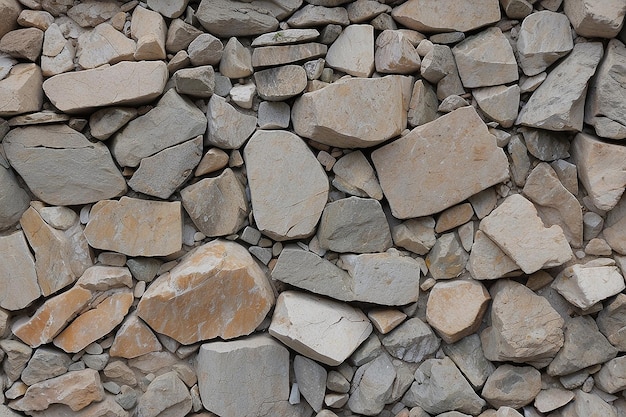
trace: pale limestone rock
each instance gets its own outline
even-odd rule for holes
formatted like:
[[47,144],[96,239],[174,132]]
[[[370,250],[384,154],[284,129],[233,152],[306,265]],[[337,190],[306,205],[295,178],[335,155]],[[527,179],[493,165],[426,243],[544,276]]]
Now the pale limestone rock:
[[[626,286],[623,278],[616,265],[598,265],[593,262],[583,265],[578,264],[567,268],[562,272],[559,275],[551,285],[555,289],[571,303],[584,310],[603,300],[621,292]],[[613,263],[611,260],[607,259],[608,263]]]
[[204,155],[198,165],[195,171],[194,176],[198,177],[207,174],[217,171],[227,166],[229,158],[228,154],[222,150],[218,148],[210,148]]
[[434,279],[448,279],[458,277],[464,270],[469,258],[469,254],[464,249],[457,234],[455,233],[446,233],[439,237],[426,258],[426,264],[430,273]]
[[581,36],[593,38],[595,37],[610,38],[615,37],[619,32],[623,25],[624,17],[626,13],[626,4],[620,1],[611,0],[604,2],[595,2],[591,0],[564,0],[564,12],[571,22],[577,34]]
[[356,372],[362,374],[360,379],[353,381],[350,398],[346,406],[353,412],[363,415],[372,416],[379,415],[387,402],[389,402],[396,376],[396,371],[389,357],[385,354],[381,354],[375,359],[361,366]]
[[204,28],[217,36],[224,38],[235,36],[251,36],[273,31],[277,29],[278,25],[278,21],[275,17],[268,13],[267,9],[248,3],[243,4],[227,0],[202,0],[195,14],[195,16]]
[[530,366],[524,366],[522,367],[505,364],[498,367],[488,378],[482,390],[481,396],[489,402],[492,406],[497,407],[507,406],[517,409],[522,407],[532,402],[539,393],[542,385],[541,374],[538,370]]
[[131,22],[131,33],[132,37],[137,43],[134,58],[139,61],[144,60],[157,60],[166,58],[165,44],[166,38],[167,28],[163,15],[138,5],[133,12]]
[[[325,299],[304,293],[292,291],[285,291],[279,295],[272,320],[269,329],[270,334],[299,353],[330,366],[336,366],[345,361],[368,336],[372,331],[372,325],[361,311],[346,304]],[[316,317],[315,323],[310,321],[310,317]]]
[[332,182],[333,186],[338,189],[345,192],[358,197],[370,197],[380,201],[383,196],[382,190],[371,165],[367,159],[361,151],[353,151],[340,158],[333,166],[332,170],[335,175]]
[[546,228],[537,214],[537,210],[533,204],[518,193],[510,196],[488,216],[481,221],[479,228],[509,256],[516,262],[525,273],[529,274],[542,269],[561,265],[571,259],[573,255],[562,229],[556,225]]
[[346,8],[350,22],[355,23],[361,23],[375,18],[382,13],[391,12],[391,7],[372,0],[357,0],[357,1],[347,4]]
[[0,80],[4,79],[9,73],[12,67],[16,65],[18,62],[17,60],[13,58],[9,55],[4,53],[0,53]]
[[[604,221],[604,227],[603,234],[606,241],[613,250],[623,255],[626,253],[626,234],[624,233],[624,229],[626,221],[626,197],[622,195],[622,197],[615,207],[607,214],[606,221]],[[598,226],[602,227],[602,219],[600,217]]]
[[30,385],[55,377],[65,374],[72,363],[71,358],[66,354],[56,349],[43,347],[35,350],[26,367],[22,372],[21,379],[25,384]]
[[442,233],[448,231],[464,224],[470,221],[474,214],[474,212],[470,203],[464,203],[452,207],[442,212],[439,216],[436,223],[435,230],[436,233]]
[[411,99],[409,106],[407,119],[409,126],[414,127],[422,125],[437,119],[437,110],[439,103],[434,89],[427,83],[422,80],[418,80],[414,83]]
[[298,388],[301,394],[316,412],[321,411],[323,404],[327,378],[328,374],[325,368],[316,362],[301,355],[296,355],[293,362],[294,373]]
[[142,159],[154,155],[163,150],[186,141],[204,133],[206,129],[206,118],[201,110],[196,107],[188,98],[180,96],[175,89],[170,89],[163,96],[154,108],[144,115],[132,120],[120,131],[114,137],[111,144],[111,151],[118,163],[123,166],[137,167]]
[[477,230],[474,239],[467,266],[467,268],[473,278],[477,280],[491,280],[513,275],[512,273],[519,270],[519,266],[496,244],[486,235],[481,230]]
[[[286,131],[256,131],[244,149],[244,155],[251,194],[251,199],[254,217],[259,230],[275,240],[287,240],[310,236],[314,231],[327,199],[329,184],[323,169],[313,154],[299,137]],[[271,183],[265,180],[269,175],[279,181]]]
[[184,417],[192,410],[192,398],[187,388],[175,371],[170,371],[155,378],[148,386],[145,393],[141,396],[137,404],[136,411],[137,417],[155,417],[165,415],[171,417]]
[[238,231],[242,226],[247,217],[249,211],[244,188],[231,169],[227,168],[217,177],[204,179],[181,190],[182,204],[194,223],[203,234],[210,237],[229,235]]
[[252,47],[266,46],[286,44],[297,43],[315,40],[321,35],[317,29],[287,29],[274,32],[266,33],[259,36],[254,39],[251,44]]
[[519,80],[518,75],[517,63],[511,45],[500,29],[496,27],[492,27],[466,39],[452,49],[464,88],[471,88],[491,86],[503,84]]
[[349,197],[349,198],[337,200],[328,204],[323,211],[317,233],[318,240],[321,248],[343,253],[347,252],[360,253],[383,252],[391,247],[392,243],[390,230],[382,207],[378,201],[373,199],[365,199],[357,197]]
[[4,164],[5,162],[4,158],[0,156],[0,230],[7,229],[17,223],[25,210],[29,207],[30,197],[23,188],[21,188],[13,171],[9,166]]
[[43,102],[43,95],[41,90],[43,79],[41,69],[35,64],[17,64],[11,68],[8,76],[0,81],[0,117],[12,116],[24,113],[41,110]]
[[[294,104],[292,110],[292,120],[295,132],[300,135],[331,146],[344,147],[368,147],[376,145],[400,134],[406,125],[406,109],[403,96],[403,79],[397,76],[389,76],[378,79],[347,79],[329,85],[319,90],[303,94]],[[346,115],[342,109],[351,108],[353,111]],[[388,110],[380,112],[381,106]]]
[[408,316],[399,310],[391,309],[377,309],[368,311],[368,317],[378,332],[384,335],[388,333],[394,329],[406,319]]
[[[333,7],[317,6],[313,4],[308,4],[296,12],[287,20],[287,24],[291,27],[298,28],[307,28],[328,25],[335,25],[348,26],[350,23],[347,10],[342,7]],[[339,29],[330,41],[329,44],[336,38],[340,31]]]
[[401,31],[385,30],[376,38],[375,66],[377,72],[382,73],[409,74],[419,70],[421,62],[420,57],[408,38],[404,36]]
[[105,140],[112,136],[116,132],[134,118],[136,118],[138,113],[136,109],[129,107],[110,107],[94,112],[90,117],[89,122],[90,132],[93,137],[100,140]]
[[207,133],[205,140],[205,145],[209,145],[216,146],[222,149],[236,149],[240,148],[255,130],[257,122],[257,118],[251,115],[245,114],[238,111],[223,98],[214,94],[209,101],[207,111],[208,126]]
[[109,67],[105,66],[90,70],[60,74],[47,79],[43,84],[44,91],[54,106],[60,110],[69,113],[82,112],[96,107],[127,104],[132,105],[144,104],[151,101],[162,93],[168,76],[166,64],[160,61],[144,61],[140,62],[121,62]]
[[538,214],[546,226],[556,225],[560,226],[571,246],[577,248],[581,247],[583,242],[583,223],[582,210],[575,196],[573,195],[564,187],[556,174],[549,164],[544,162],[537,165],[530,174],[527,179],[523,191],[526,196],[535,203]]
[[[486,126],[472,107],[463,107],[422,126],[415,128],[408,135],[372,152],[372,158],[379,177],[382,189],[390,204],[393,215],[401,219],[430,215],[452,206],[481,191],[508,178],[508,161],[503,151],[497,147],[494,136],[489,133]],[[455,177],[455,182],[441,182],[442,177]],[[462,139],[469,136],[473,137],[471,144]]]
[[[602,44],[597,42],[578,43],[569,55],[556,67],[549,73],[546,79],[535,91],[524,107],[520,111],[516,124],[557,131],[582,131],[585,102],[588,81],[592,77],[603,54]],[[557,94],[560,100],[549,100]]]
[[546,389],[542,389],[536,396],[534,402],[534,406],[540,413],[548,413],[569,403],[574,397],[574,393],[568,390],[557,388],[550,388]]
[[93,402],[98,402],[104,399],[104,390],[102,386],[98,372],[91,369],[85,369],[85,370],[70,372],[60,376],[37,383],[29,387],[23,398],[11,404],[13,409],[28,412],[46,410],[51,404],[62,404],[66,405],[74,412],[82,410]]
[[[8,380],[9,384],[19,379],[22,372],[25,368],[32,355],[32,349],[28,346],[16,340],[5,339],[0,341],[0,348],[3,352],[3,357],[2,369],[5,375]],[[4,358],[5,353],[7,358]]]
[[494,365],[485,358],[481,344],[480,338],[477,334],[473,334],[463,338],[453,344],[444,344],[442,347],[445,354],[452,360],[474,388],[478,389],[482,387],[487,379],[496,369]]
[[94,27],[112,17],[120,11],[120,7],[117,2],[110,0],[106,0],[102,1],[86,1],[78,4],[72,7],[72,3],[66,2],[56,2],[71,7],[66,11],[68,16],[82,27]]
[[426,412],[439,415],[448,411],[457,411],[474,415],[479,414],[486,404],[484,400],[477,395],[450,358],[446,357],[442,359],[429,359],[423,362],[415,373],[416,379],[401,401],[406,405],[411,407],[419,406]]
[[193,40],[189,45],[187,51],[192,64],[193,66],[210,65],[215,65],[219,63],[223,54],[223,45],[221,41],[210,33],[202,33]]
[[22,177],[36,196],[47,203],[57,205],[68,205],[83,204],[117,196],[125,192],[126,184],[123,177],[114,163],[106,146],[101,143],[92,143],[83,135],[63,124],[56,124],[45,126],[31,126],[13,129],[4,139],[3,146],[10,163]]
[[481,283],[470,280],[455,280],[436,283],[429,293],[426,311],[426,316],[429,324],[433,327],[446,343],[452,344],[476,331],[481,324],[483,315],[487,309],[488,303],[491,298],[485,287]]
[[238,41],[236,37],[231,37],[224,47],[223,54],[219,66],[219,72],[226,77],[237,79],[238,78],[244,78],[250,76],[253,72],[251,52]]
[[254,49],[252,56],[252,63],[253,67],[260,67],[275,66],[297,62],[322,57],[326,55],[328,49],[326,45],[318,43],[306,43],[304,44],[286,45],[258,47]]
[[[596,72],[595,76],[591,81],[587,98],[585,112],[585,122],[595,126],[597,135],[613,139],[621,139],[626,138],[626,118],[624,114],[625,109],[623,101],[626,94],[626,90],[618,80],[617,75],[626,65],[626,48],[622,42],[615,39],[609,41],[604,57]],[[607,129],[610,125],[614,125],[615,134],[609,134]]]
[[75,353],[80,351],[95,341],[106,335],[122,322],[132,303],[134,298],[130,291],[116,293],[108,297],[93,308],[81,314],[53,340],[54,345],[70,353]]
[[173,78],[176,90],[180,94],[184,94],[196,97],[207,98],[213,95],[215,88],[215,74],[212,66],[208,65],[190,68],[183,68],[178,70],[174,73]]
[[435,226],[435,220],[431,217],[410,219],[392,228],[392,235],[394,243],[419,255],[426,255],[436,243],[436,239],[434,230]]
[[565,15],[547,10],[543,10],[530,15],[523,20],[516,44],[520,67],[527,76],[533,76],[541,73],[560,58],[564,56],[574,48],[569,21]]
[[193,40],[203,33],[203,31],[187,23],[180,19],[173,19],[169,26],[165,44],[167,52],[176,53],[186,49]]
[[108,63],[113,64],[122,61],[133,60],[133,56],[135,52],[136,46],[134,41],[128,38],[107,23],[102,23],[92,30],[81,35],[78,39],[78,48],[76,54],[78,58],[78,64],[84,69],[92,69]]
[[472,91],[473,96],[481,109],[488,117],[497,122],[504,128],[508,128],[512,127],[518,115],[518,111],[520,99],[520,90],[518,85],[507,86],[502,85],[498,86],[479,88]]
[[297,65],[286,65],[278,67],[254,72],[254,78],[257,88],[257,93],[263,100],[274,101],[280,101],[288,99],[297,95],[304,91],[307,86],[307,78],[305,69],[301,66]]
[[548,367],[547,372],[549,376],[559,376],[568,375],[588,367],[606,362],[616,357],[618,350],[609,343],[599,330],[595,322],[591,316],[577,316],[568,320],[565,326],[565,340],[562,348]]
[[610,360],[604,364],[598,373],[594,375],[595,382],[599,388],[608,393],[613,394],[626,388],[626,358],[622,357],[618,357]]
[[232,101],[240,107],[246,109],[252,109],[253,100],[256,94],[256,87],[254,83],[250,82],[245,84],[239,84],[232,87],[229,92]]
[[[76,49],[71,40],[66,40],[62,50],[56,56],[51,56],[41,55],[41,71],[43,76],[49,77],[71,71],[74,69],[74,61],[76,53]],[[54,24],[51,28],[55,26]]]
[[441,1],[435,0],[422,1],[418,0],[410,0],[393,9],[392,15],[395,20],[409,28],[422,32],[429,32],[468,31],[497,22],[500,18],[500,7],[497,0],[462,1],[448,0]]
[[580,133],[575,136],[570,150],[573,161],[577,167],[579,179],[594,204],[598,209],[607,211],[611,210],[616,206],[624,192],[624,188],[626,184],[626,148],[616,144],[602,141],[598,138],[592,135],[584,133]]
[[94,292],[97,291],[106,291],[110,289],[123,287],[132,288],[133,286],[132,276],[128,268],[124,267],[120,267],[99,265],[95,265],[86,270],[76,283],[79,286]]
[[421,63],[420,72],[423,78],[432,83],[437,85],[437,99],[442,100],[451,95],[460,95],[465,93],[464,87],[460,78],[456,62],[450,47],[443,45],[435,44],[432,48],[424,57]]
[[111,200],[101,200],[92,207],[89,221],[85,229],[85,235],[91,246],[99,249],[115,251],[131,256],[167,256],[180,250],[182,245],[182,215],[180,202],[167,202],[151,201],[131,198],[123,196],[119,201]]
[[23,29],[19,29],[9,32],[0,39],[0,51],[4,52],[18,59],[25,59],[32,62],[36,61],[42,51],[44,33],[42,30],[35,28],[27,28]]
[[0,295],[0,307],[9,310],[19,310],[29,305],[40,296],[41,291],[38,285],[34,259],[29,249],[23,232],[18,231],[6,236],[0,236],[0,253],[4,254],[4,260],[0,266],[0,286],[4,289]]
[[564,321],[545,298],[539,296],[523,285],[509,280],[500,280],[491,287],[492,304],[491,309],[491,326],[482,331],[480,335],[485,357],[492,361],[509,361],[517,363],[538,363],[544,366],[548,364],[557,353],[564,343],[564,337],[563,333]]
[[148,0],[147,3],[148,7],[153,10],[168,18],[177,18],[182,15],[186,8],[189,0],[177,0],[173,1],[169,0]]
[[428,325],[418,318],[411,318],[403,323],[388,334],[382,339],[382,343],[386,350],[393,356],[404,361],[414,363],[418,363],[424,360],[424,358],[436,352],[440,345],[440,341]]
[[366,78],[371,76],[375,68],[374,47],[374,28],[370,25],[353,25],[346,27],[335,41],[330,47],[326,55],[326,62],[328,66],[336,70],[342,71],[353,76]]
[[[168,336],[184,344],[189,344],[219,336],[223,339],[229,339],[249,334],[259,325],[274,303],[274,296],[266,275],[254,261],[246,249],[235,243],[218,240],[203,245],[191,252],[171,271],[159,277],[145,292],[137,308],[137,314],[157,332]],[[180,321],[186,322],[190,326],[179,326]],[[199,308],[206,313],[200,315],[196,314]]]
[[165,149],[151,156],[142,159],[137,169],[128,182],[128,186],[134,190],[145,194],[163,199],[167,199],[173,194],[176,189],[188,179],[199,162],[202,156],[203,140],[203,136],[197,136],[196,138]]
[[34,348],[44,344],[50,343],[53,339],[88,303],[91,299],[92,295],[91,291],[85,289],[80,287],[74,287],[69,290],[57,296],[47,299],[45,303],[34,313],[32,317],[24,321],[16,321],[12,327],[12,332],[19,338],[30,346]]
[[[353,294],[353,300],[385,305],[404,305],[417,301],[419,294],[419,286],[420,268],[419,263],[410,257],[401,256],[385,253],[355,255],[351,254],[341,256],[343,268],[347,270],[351,278],[350,289]],[[344,301],[353,301],[348,298]]]
[[35,254],[35,265],[38,282],[42,295],[47,296],[57,292],[75,281],[89,267],[93,264],[91,251],[83,234],[82,226],[77,222],[71,227],[63,232],[46,224],[36,209],[31,206],[24,213],[20,220],[20,224],[29,243]]
[[286,401],[289,396],[289,351],[279,343],[267,335],[256,335],[234,341],[217,341],[201,345],[196,364],[196,370],[202,403],[206,409],[225,417],[260,417],[271,414],[273,408],[277,402]]
[[0,4],[0,14],[5,17],[0,21],[0,38],[10,31],[18,27],[17,20],[22,10],[20,3],[16,0],[3,0]]

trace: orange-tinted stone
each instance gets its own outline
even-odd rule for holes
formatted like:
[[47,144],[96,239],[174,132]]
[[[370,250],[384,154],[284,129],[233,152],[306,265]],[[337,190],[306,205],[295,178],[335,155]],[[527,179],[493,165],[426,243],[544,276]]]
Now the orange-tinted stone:
[[111,356],[130,359],[152,352],[159,351],[163,348],[157,338],[149,327],[139,318],[133,313],[128,316],[118,331],[109,352]]

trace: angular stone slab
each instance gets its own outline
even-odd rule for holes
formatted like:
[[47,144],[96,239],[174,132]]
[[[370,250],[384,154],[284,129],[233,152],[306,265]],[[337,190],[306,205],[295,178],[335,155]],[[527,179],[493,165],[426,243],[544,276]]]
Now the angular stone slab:
[[232,0],[202,0],[195,14],[195,16],[204,28],[211,33],[222,38],[227,38],[233,36],[250,36],[257,35],[276,30],[278,26],[278,21],[264,8],[249,2],[243,4]]
[[[396,76],[390,76],[377,79],[352,78],[333,83],[319,90],[303,94],[294,104],[292,110],[292,120],[295,132],[300,135],[331,146],[347,148],[361,148],[373,146],[399,135],[406,126],[407,110],[404,103],[402,77]],[[383,113],[380,108],[386,109]],[[344,110],[351,109],[350,113]]]
[[[582,131],[584,114],[585,100],[588,81],[592,77],[603,54],[602,44],[597,42],[577,43],[570,54],[555,68],[549,73],[546,79],[537,89],[519,113],[516,124],[557,131]],[[553,99],[559,97],[558,101]]]
[[92,207],[89,220],[84,232],[88,242],[93,247],[100,249],[118,252],[131,256],[167,256],[180,250],[182,246],[182,215],[180,202],[162,202],[136,199],[123,196],[119,201],[113,200],[101,200]]
[[510,257],[516,262],[525,273],[530,274],[544,268],[559,266],[573,258],[573,253],[561,228],[556,225],[546,228],[538,216],[536,207],[529,201],[518,193],[510,196],[488,216],[481,221],[479,228]]
[[[190,344],[217,337],[224,339],[230,339],[249,334],[258,326],[272,307],[274,300],[274,294],[265,274],[255,262],[244,247],[233,242],[214,240],[189,253],[179,264],[169,272],[157,278],[144,294],[137,308],[137,314],[157,332],[168,336],[184,344]],[[181,326],[182,321],[188,325]]]
[[0,117],[12,116],[23,113],[41,110],[43,102],[43,96],[41,88],[43,80],[41,69],[35,64],[19,64],[12,67],[7,78],[0,80]]
[[0,265],[0,286],[3,290],[0,293],[0,307],[9,310],[18,310],[27,306],[40,296],[41,292],[37,280],[34,258],[29,249],[23,232],[18,231],[6,236],[0,236],[0,251],[3,255],[3,261]]
[[[373,152],[372,157],[383,191],[389,202],[393,215],[398,218],[403,219],[430,215],[446,209],[487,188],[509,178],[509,166],[507,158],[502,149],[497,147],[495,137],[489,133],[486,126],[472,107],[464,107],[414,129],[407,135]],[[455,178],[455,181],[441,181],[442,178]]]
[[89,70],[59,74],[48,79],[43,84],[44,92],[54,106],[63,112],[72,113],[84,112],[96,107],[115,105],[137,105],[150,102],[162,93],[168,78],[168,71],[165,63],[161,61],[144,61],[136,62],[124,61],[109,67],[101,67]]
[[279,295],[269,330],[270,334],[302,355],[331,366],[336,366],[345,361],[370,334],[373,329],[371,324],[363,312],[344,303],[333,301],[305,293],[292,291],[285,291]]
[[29,207],[30,197],[23,188],[21,188],[13,171],[2,157],[0,157],[0,230],[9,228],[19,221],[19,219],[25,210]]
[[201,401],[206,409],[223,417],[260,417],[271,415],[273,404],[289,399],[289,351],[279,343],[267,335],[257,335],[234,341],[219,341],[203,344],[200,348],[196,363],[196,370]]
[[605,261],[610,265],[598,265],[593,262],[583,265],[577,264],[565,269],[552,283],[552,287],[557,290],[560,294],[572,304],[582,309],[587,309],[601,301],[619,293],[626,288],[624,281],[624,277],[620,273],[618,267],[614,265],[612,260],[607,259]]
[[395,20],[409,28],[423,32],[439,32],[460,31],[465,32],[497,22],[501,18],[499,3],[495,0],[480,0],[476,1],[468,0],[426,0],[410,0],[393,9],[392,16]]
[[54,124],[45,126],[30,126],[11,130],[3,140],[3,146],[9,161],[15,170],[20,174],[34,194],[40,199],[47,203],[60,206],[86,204],[117,196],[126,192],[126,183],[119,170],[115,165],[107,147],[101,143],[92,143],[82,134],[63,124]]
[[[298,136],[286,131],[257,131],[249,141],[244,150],[254,218],[260,231],[277,240],[295,239],[309,236],[313,233],[327,200],[329,186],[327,177],[323,169],[311,151]],[[267,181],[270,177],[274,181]]]

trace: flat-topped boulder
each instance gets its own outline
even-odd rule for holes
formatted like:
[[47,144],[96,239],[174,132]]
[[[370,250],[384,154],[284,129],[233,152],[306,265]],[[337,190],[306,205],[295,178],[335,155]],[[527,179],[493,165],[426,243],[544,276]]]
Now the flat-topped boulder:
[[96,107],[115,105],[137,105],[149,102],[157,97],[163,92],[168,76],[166,64],[161,61],[145,61],[135,62],[126,61],[110,66],[104,66],[94,69],[60,74],[47,79],[43,84],[44,92],[53,105],[63,112],[74,113],[89,111]]
[[455,0],[430,0],[426,1],[418,0],[410,0],[393,9],[392,15],[395,20],[409,28],[422,32],[442,32],[459,31],[466,32],[497,22],[501,17],[499,4],[498,0],[480,0],[476,1],[466,0],[459,1]]

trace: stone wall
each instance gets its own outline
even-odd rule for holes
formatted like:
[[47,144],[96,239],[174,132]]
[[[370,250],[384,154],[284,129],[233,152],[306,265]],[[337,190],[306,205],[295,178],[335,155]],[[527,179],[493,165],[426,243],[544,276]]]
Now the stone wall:
[[136,1],[0,0],[0,417],[185,417],[345,416],[626,417],[626,336],[626,196],[626,64],[624,0],[158,0]]

